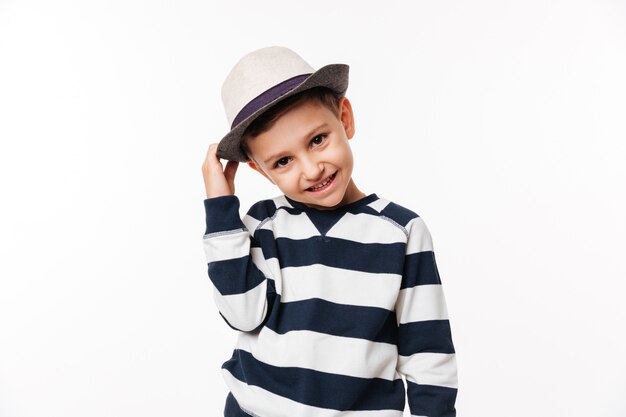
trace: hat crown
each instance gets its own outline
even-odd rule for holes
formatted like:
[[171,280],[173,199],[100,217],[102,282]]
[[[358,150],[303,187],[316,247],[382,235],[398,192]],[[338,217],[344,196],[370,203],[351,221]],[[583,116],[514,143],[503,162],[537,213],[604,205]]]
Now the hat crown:
[[287,80],[300,75],[314,73],[315,69],[293,50],[280,46],[270,46],[253,51],[243,56],[230,71],[222,85],[221,94],[228,124],[232,126],[233,122],[240,111],[251,101],[267,90]]

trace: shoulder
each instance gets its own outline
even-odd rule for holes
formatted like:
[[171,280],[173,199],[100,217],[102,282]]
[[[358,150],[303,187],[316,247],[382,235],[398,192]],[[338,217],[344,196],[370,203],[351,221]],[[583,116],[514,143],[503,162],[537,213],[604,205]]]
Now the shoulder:
[[259,201],[258,201],[251,205],[246,214],[247,216],[251,216],[257,220],[263,220],[267,217],[271,217],[276,210],[276,206],[273,199],[264,199]]
[[284,196],[277,196],[261,200],[260,200],[251,205],[243,219],[244,222],[249,230],[253,232],[267,222],[273,220],[280,208],[284,207],[285,205],[289,206],[288,202],[284,199]]
[[283,209],[288,211],[293,209],[292,205],[288,201],[283,194],[258,201],[251,206],[247,211],[247,215],[253,217],[258,220],[264,220],[267,218],[273,218],[280,209]]
[[387,200],[389,202],[380,213],[392,220],[402,228],[408,240],[410,251],[417,249],[412,247],[416,245],[422,250],[432,250],[432,237],[430,231],[423,218],[414,210],[398,203]]
[[381,216],[384,216],[392,220],[404,228],[406,228],[413,222],[421,217],[415,211],[405,206],[385,198],[381,197],[376,201],[381,203],[377,206],[381,207],[379,211]]

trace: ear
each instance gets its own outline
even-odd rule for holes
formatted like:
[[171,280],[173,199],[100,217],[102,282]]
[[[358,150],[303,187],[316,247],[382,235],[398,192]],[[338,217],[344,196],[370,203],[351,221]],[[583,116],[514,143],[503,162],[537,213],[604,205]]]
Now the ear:
[[254,162],[248,160],[247,163],[250,167],[261,174],[268,179],[271,183],[275,185],[274,181]]
[[345,132],[348,139],[350,139],[354,136],[355,132],[354,116],[351,104],[349,100],[345,96],[340,99],[339,103],[340,119],[344,127]]

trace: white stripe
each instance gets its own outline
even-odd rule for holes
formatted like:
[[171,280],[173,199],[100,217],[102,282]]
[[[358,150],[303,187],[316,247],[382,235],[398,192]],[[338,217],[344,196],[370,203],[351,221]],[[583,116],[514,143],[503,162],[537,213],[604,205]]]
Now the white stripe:
[[403,229],[398,225],[387,220],[383,217],[376,216],[366,213],[359,213],[357,214],[347,213],[325,234],[329,237],[334,237],[361,243],[376,243],[380,244],[403,243],[407,240]]
[[[406,235],[400,226],[389,221],[384,218],[365,213],[354,214],[346,212],[340,220],[336,222],[326,234],[329,237],[339,238],[360,243],[378,243],[382,244],[402,242],[406,242]],[[301,240],[321,235],[305,212],[295,215],[291,214],[283,210],[278,210],[274,219],[263,224],[260,229],[272,230],[275,238],[288,238],[294,240]]]
[[208,263],[217,261],[233,259],[248,255],[250,250],[249,238],[250,236],[249,232],[244,230],[238,229],[239,231],[231,233],[221,234],[203,238],[203,246],[207,262]]
[[274,203],[276,208],[280,207],[284,207],[293,208],[293,207],[286,199],[284,195],[285,194],[281,194],[276,196],[271,198],[271,199]]
[[[276,280],[276,275],[280,276],[280,269],[278,263],[278,259],[274,258],[267,260],[265,259],[261,248],[257,247],[251,247],[248,245],[241,245],[238,247],[232,247],[215,245],[214,242],[209,243],[208,241],[216,238],[204,239],[204,246],[208,263],[213,261],[235,259],[249,254],[256,267],[260,270],[264,277],[268,277]],[[244,251],[246,247],[249,248],[249,252]],[[230,237],[229,240],[236,240],[236,238]],[[236,277],[232,277],[232,279],[237,279]],[[237,242],[229,242],[233,243]]]
[[297,214],[291,214],[283,209],[279,209],[276,213],[274,219],[265,223],[260,229],[265,229],[272,230],[274,234],[274,238],[277,239],[280,237],[292,239],[306,239],[320,234],[315,226],[304,212]]
[[218,309],[224,316],[232,326],[244,331],[250,331],[257,327],[263,320],[267,311],[267,300],[266,295],[267,279],[260,283],[260,284],[246,292],[241,294],[221,295],[214,285],[213,296]]
[[276,257],[265,259],[262,249],[258,247],[254,247],[250,249],[250,254],[254,263],[263,274],[266,277],[274,280],[275,289],[277,294],[282,294],[282,280],[281,278],[282,274],[279,261]]
[[377,273],[370,273],[326,266],[319,264],[314,264],[300,267],[288,267],[282,268],[282,287],[281,302],[286,302],[318,298],[342,304],[378,307],[393,311],[400,286],[402,277],[400,274]]
[[264,276],[274,279],[276,278],[274,269],[270,263],[275,263],[278,261],[275,257],[272,262],[266,260],[260,247],[251,247],[249,253],[255,266],[262,272]]
[[378,199],[368,204],[368,206],[372,207],[372,208],[380,213],[386,206],[390,204],[390,200],[380,197]]
[[278,334],[267,327],[263,327],[258,334],[246,333],[239,333],[237,340],[236,347],[250,353],[258,360],[271,365],[283,367],[298,367],[311,369],[323,372],[366,378],[380,378],[392,381],[401,377],[396,370],[397,360],[397,348],[395,344],[368,341],[363,339],[325,334],[307,330],[295,330],[282,334]]
[[222,375],[229,389],[235,397],[240,406],[247,411],[253,411],[255,416],[262,417],[340,417],[403,417],[403,411],[394,410],[343,411],[332,409],[316,407],[300,403],[273,393],[258,386],[245,384],[237,379],[226,368],[221,368]]
[[253,234],[256,229],[263,219],[262,220],[258,220],[247,213],[242,219],[242,221],[250,233]]
[[428,285],[418,285],[413,287],[405,288],[399,291],[398,297],[395,309],[398,324],[427,320],[437,320],[448,319],[448,315],[445,298],[442,285],[438,284],[430,284]]
[[433,251],[433,246],[432,239],[428,229],[421,217],[418,217],[410,220],[406,227],[409,232],[408,245],[407,243],[406,254],[411,254],[426,251]]
[[398,370],[405,375],[407,379],[414,383],[441,386],[452,388],[457,388],[458,381],[457,376],[456,354],[452,353],[442,353],[420,352],[407,357],[407,356],[398,355]]
[[271,276],[273,277],[276,291],[277,294],[282,295],[282,274],[278,258],[271,258],[266,260],[268,268],[271,272]]

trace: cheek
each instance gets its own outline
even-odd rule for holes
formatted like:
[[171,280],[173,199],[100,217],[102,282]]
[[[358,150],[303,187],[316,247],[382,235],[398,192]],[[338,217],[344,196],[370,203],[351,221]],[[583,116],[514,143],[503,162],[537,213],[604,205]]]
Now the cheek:
[[352,156],[351,148],[347,144],[343,144],[334,148],[330,154],[334,160],[345,163],[351,163],[353,159],[353,154]]
[[298,170],[293,170],[283,178],[281,178],[281,186],[293,192],[296,191],[301,191],[301,174]]

